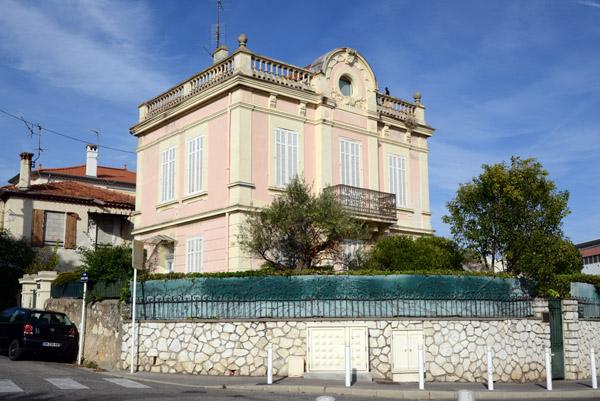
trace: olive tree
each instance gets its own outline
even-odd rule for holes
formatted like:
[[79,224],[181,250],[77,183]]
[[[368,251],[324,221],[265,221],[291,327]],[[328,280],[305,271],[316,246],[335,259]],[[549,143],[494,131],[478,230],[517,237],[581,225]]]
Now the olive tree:
[[314,194],[311,186],[306,183],[302,177],[296,177],[287,186],[283,194],[276,197],[270,205],[250,213],[242,224],[236,240],[245,252],[264,261],[266,266],[280,270],[295,270],[300,271],[316,267],[325,260],[339,258],[342,241],[347,238],[358,238],[366,234],[363,227],[348,210],[344,209],[332,192],[326,189],[318,194]]

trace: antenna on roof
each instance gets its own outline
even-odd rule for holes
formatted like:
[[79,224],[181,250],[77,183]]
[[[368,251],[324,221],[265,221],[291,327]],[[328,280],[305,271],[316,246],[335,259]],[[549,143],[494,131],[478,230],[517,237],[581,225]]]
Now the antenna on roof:
[[[217,0],[217,24],[211,25],[211,44],[216,44],[216,48],[220,47],[221,41],[225,42],[226,38],[226,25],[222,25],[220,22],[220,17],[221,11],[225,11],[223,4],[222,5],[223,0]],[[222,36],[222,41],[221,39]]]
[[[44,149],[41,148],[42,127],[38,124],[34,124],[27,122],[22,116],[21,119],[26,126],[30,132],[30,136],[36,135],[38,135],[38,152],[37,157],[33,160],[31,162],[31,167],[35,167],[35,162],[38,160],[41,155],[41,153]],[[37,134],[33,131],[33,126],[37,126],[38,130]]]
[[[226,40],[226,25],[221,23],[221,12],[226,11],[223,5],[227,0],[215,0],[217,4],[217,24],[211,24],[209,36],[210,36],[210,44],[216,49],[220,47]],[[214,51],[209,50],[207,46],[203,44],[204,49],[212,59]]]

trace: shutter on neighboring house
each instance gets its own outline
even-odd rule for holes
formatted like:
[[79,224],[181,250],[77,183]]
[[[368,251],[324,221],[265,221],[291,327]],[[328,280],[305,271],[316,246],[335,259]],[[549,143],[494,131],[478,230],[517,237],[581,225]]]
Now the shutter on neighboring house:
[[71,212],[66,213],[66,219],[65,238],[64,245],[65,249],[75,249],[76,245],[76,234],[77,222],[78,214]]
[[35,247],[43,247],[44,225],[44,210],[33,209],[33,213],[32,228],[31,245]]

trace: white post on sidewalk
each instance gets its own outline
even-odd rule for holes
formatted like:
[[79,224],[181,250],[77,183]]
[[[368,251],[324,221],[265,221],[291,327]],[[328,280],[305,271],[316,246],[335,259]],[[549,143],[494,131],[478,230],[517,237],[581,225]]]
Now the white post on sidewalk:
[[546,364],[546,372],[547,390],[550,391],[552,390],[552,381],[551,360],[551,355],[550,348],[546,347],[545,356],[546,356],[545,360]]
[[134,374],[134,368],[135,346],[135,325],[136,309],[136,305],[137,273],[137,269],[134,269],[133,287],[132,306],[132,314],[131,349],[131,354],[130,373]]
[[424,390],[424,362],[423,345],[419,343],[418,348],[418,364],[419,384],[419,388],[420,390]]
[[494,390],[493,379],[493,371],[492,354],[492,350],[490,346],[487,347],[487,351],[488,379],[488,388],[489,392]]
[[273,383],[273,347],[272,343],[268,343],[268,356],[267,377],[267,384],[270,384],[269,385]]
[[351,384],[351,359],[350,342],[346,342],[345,353],[345,386],[350,388]]
[[591,365],[592,386],[593,390],[598,388],[596,370],[596,365],[594,348],[593,347],[590,349]]
[[81,364],[83,347],[83,341],[85,333],[85,320],[86,302],[87,282],[84,282],[83,298],[82,303],[81,329],[79,335],[79,345],[77,362],[79,366]]

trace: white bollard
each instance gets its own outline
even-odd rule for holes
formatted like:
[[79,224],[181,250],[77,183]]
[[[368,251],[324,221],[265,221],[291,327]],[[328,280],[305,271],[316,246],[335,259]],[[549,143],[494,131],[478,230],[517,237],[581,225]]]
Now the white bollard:
[[474,393],[472,391],[468,390],[459,390],[457,393],[457,400],[460,401],[475,401]]
[[418,348],[418,362],[419,382],[419,389],[422,390],[424,389],[424,364],[423,345],[419,343]]
[[350,388],[351,384],[351,360],[350,343],[346,341],[345,356],[345,386]]
[[489,392],[494,390],[493,377],[493,370],[492,355],[492,351],[491,347],[487,346],[487,350],[488,380],[488,388]]
[[551,361],[551,357],[550,348],[546,347],[545,355],[546,357],[546,372],[547,390],[550,391],[552,390],[552,382]]
[[267,377],[267,384],[270,384],[269,385],[273,383],[273,347],[272,343],[268,343],[268,356]]
[[598,387],[597,382],[596,369],[596,365],[594,348],[593,347],[590,349],[591,365],[592,387],[593,389],[597,389]]

